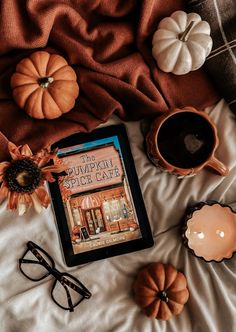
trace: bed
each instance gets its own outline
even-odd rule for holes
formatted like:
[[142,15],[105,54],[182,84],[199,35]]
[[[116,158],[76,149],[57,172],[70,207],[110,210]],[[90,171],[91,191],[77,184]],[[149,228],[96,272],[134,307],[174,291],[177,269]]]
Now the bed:
[[[196,257],[184,246],[180,233],[182,219],[187,207],[201,201],[213,200],[229,205],[236,210],[236,171],[235,88],[236,84],[235,57],[235,0],[170,0],[166,1],[154,0],[135,1],[107,0],[80,1],[68,0],[14,1],[2,0],[0,4],[1,15],[0,28],[1,41],[0,46],[0,161],[6,160],[8,139],[18,145],[28,143],[34,152],[78,131],[90,131],[99,126],[123,123],[127,130],[136,169],[155,244],[151,248],[74,267],[66,266],[52,205],[38,214],[32,209],[22,216],[6,209],[6,201],[0,207],[0,332],[6,332],[155,332],[236,332],[236,302],[235,287],[236,255],[220,263],[208,262]],[[220,142],[215,154],[229,169],[229,175],[222,177],[205,168],[194,176],[180,179],[155,167],[148,158],[145,149],[145,131],[149,125],[149,120],[173,107],[190,105],[208,113],[217,127]],[[75,71],[80,89],[79,99],[73,110],[53,121],[32,119],[13,100],[10,80],[18,62],[36,50],[43,50],[52,53],[56,53],[66,58]],[[152,37],[161,19],[180,9],[197,12],[211,24],[215,47],[204,68],[182,76],[162,73],[157,67],[152,55]],[[142,267],[151,262],[159,262],[172,265],[186,276],[190,297],[181,314],[166,322],[145,316],[135,302],[132,290],[132,284],[138,272]],[[68,272],[83,282],[92,294],[91,298],[80,303],[73,312],[62,310],[52,300],[50,294],[54,278],[50,276],[36,283],[28,279],[20,272],[18,263],[24,252],[28,241],[33,241],[48,252],[53,257],[57,270]]]
[[[208,332],[235,331],[236,327],[235,315],[236,311],[235,282],[236,256],[220,263],[208,263],[192,255],[183,244],[180,235],[181,219],[187,206],[199,201],[213,199],[236,208],[235,201],[236,155],[235,144],[236,140],[235,119],[223,98],[219,103],[206,109],[212,119],[216,124],[219,132],[220,144],[216,152],[216,156],[224,160],[230,171],[228,176],[222,177],[204,169],[194,177],[179,179],[174,175],[161,172],[148,160],[143,143],[144,139],[141,129],[143,125],[142,121],[125,122],[140,184],[154,238],[154,246],[148,249],[90,263],[76,267],[69,268],[65,265],[54,215],[51,206],[38,215],[32,211],[21,217],[5,209],[3,204],[0,209],[0,231],[1,237],[0,246],[1,298],[0,317],[0,330],[4,332],[74,331],[87,332],[114,332],[141,331],[150,332],[154,331],[167,332],[183,331]],[[149,262],[162,262],[171,264],[186,275],[190,297],[182,313],[166,322],[146,317],[134,302],[131,286],[138,270]],[[82,281],[92,293],[90,300],[84,300],[72,313],[62,310],[51,300],[50,291],[52,284],[52,276],[36,283],[25,278],[19,271],[18,260],[23,254],[26,243],[29,239],[39,244],[53,257],[59,270],[69,272]],[[118,118],[113,116],[106,125],[123,122]]]

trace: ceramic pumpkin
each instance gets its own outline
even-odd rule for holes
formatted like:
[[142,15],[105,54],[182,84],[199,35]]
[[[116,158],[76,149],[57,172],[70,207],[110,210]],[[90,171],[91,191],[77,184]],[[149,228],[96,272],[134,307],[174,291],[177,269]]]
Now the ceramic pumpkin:
[[39,119],[54,119],[71,110],[74,106],[79,93],[79,87],[76,81],[76,75],[74,71],[63,57],[56,54],[50,54],[44,51],[38,51],[31,54],[29,58],[26,58],[20,61],[16,67],[16,71],[11,78],[11,86],[13,90],[13,96],[17,104],[26,111],[29,116]]
[[160,263],[151,263],[143,268],[138,274],[133,284],[133,289],[135,302],[140,306],[144,313],[148,316],[163,320],[168,320],[174,315],[180,314],[189,297],[189,293],[185,276],[171,265],[167,265]]
[[157,30],[154,34],[152,42],[152,52],[153,56],[156,60],[158,67],[165,72],[171,72],[177,75],[182,75],[192,71],[196,70],[202,66],[210,52],[212,48],[212,39],[210,36],[210,27],[207,21],[202,21],[200,16],[195,13],[190,13],[188,14],[183,11],[176,11],[169,17],[164,18],[159,24]]

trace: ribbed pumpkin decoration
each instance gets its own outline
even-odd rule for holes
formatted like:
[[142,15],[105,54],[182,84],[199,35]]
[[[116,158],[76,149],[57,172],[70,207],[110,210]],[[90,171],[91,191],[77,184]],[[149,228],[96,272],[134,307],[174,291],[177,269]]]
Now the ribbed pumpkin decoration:
[[154,317],[157,319],[166,320],[170,319],[173,315],[177,315],[181,313],[185,304],[189,297],[189,293],[185,276],[171,265],[167,265],[160,263],[151,263],[143,268],[138,274],[133,284],[134,297],[135,301],[146,315],[150,317]]
[[16,67],[16,71],[11,78],[11,86],[13,90],[13,96],[17,104],[26,111],[29,116],[39,119],[54,119],[71,110],[74,106],[79,93],[79,87],[76,81],[77,78],[74,70],[69,66],[67,62],[63,57],[56,54],[50,54],[44,51],[38,51],[33,53],[27,58],[20,61]]
[[210,27],[207,21],[202,21],[200,16],[196,13],[190,13],[188,14],[183,11],[176,11],[169,17],[164,18],[159,24],[158,28],[154,34],[152,42],[153,46],[152,51],[153,56],[156,60],[159,68],[165,72],[171,72],[177,75],[182,75],[192,71],[196,70],[202,66],[210,52],[212,47],[212,39],[210,36]]

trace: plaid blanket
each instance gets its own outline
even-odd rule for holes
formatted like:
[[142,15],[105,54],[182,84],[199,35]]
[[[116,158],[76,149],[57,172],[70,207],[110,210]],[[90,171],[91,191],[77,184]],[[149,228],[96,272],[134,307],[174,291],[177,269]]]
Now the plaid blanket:
[[189,0],[187,3],[187,10],[190,12],[196,12],[205,20],[211,25],[211,35],[213,39],[213,48],[205,63],[205,67],[212,79],[218,89],[219,94],[225,99],[232,111],[236,114],[236,0]]

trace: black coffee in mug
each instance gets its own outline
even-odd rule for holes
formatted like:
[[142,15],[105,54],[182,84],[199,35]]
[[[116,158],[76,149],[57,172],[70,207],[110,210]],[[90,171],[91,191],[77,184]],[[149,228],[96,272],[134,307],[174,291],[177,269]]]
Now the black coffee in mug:
[[161,155],[170,164],[180,168],[193,168],[199,166],[207,160],[211,154],[215,144],[215,139],[214,132],[210,123],[204,118],[196,113],[190,112],[180,112],[168,117],[162,124],[157,136],[157,145]]

